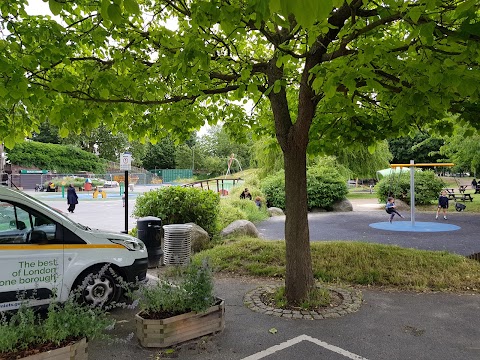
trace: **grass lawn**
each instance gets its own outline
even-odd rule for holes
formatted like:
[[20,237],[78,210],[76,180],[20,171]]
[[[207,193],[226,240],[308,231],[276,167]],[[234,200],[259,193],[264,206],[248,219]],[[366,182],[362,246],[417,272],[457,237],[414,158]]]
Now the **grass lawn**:
[[[480,262],[443,251],[429,251],[403,248],[396,246],[355,242],[316,242],[311,244],[313,273],[317,280],[329,283],[391,287],[403,290],[430,291],[461,291],[480,292]],[[285,274],[285,241],[268,241],[243,237],[216,246],[195,255],[194,262],[207,257],[215,271],[245,275],[283,278]]]

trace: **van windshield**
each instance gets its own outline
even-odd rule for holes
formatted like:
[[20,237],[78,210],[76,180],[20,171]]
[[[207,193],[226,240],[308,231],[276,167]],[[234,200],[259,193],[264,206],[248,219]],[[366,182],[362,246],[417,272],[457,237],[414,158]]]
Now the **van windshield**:
[[80,229],[85,230],[92,230],[87,226],[83,225],[72,220],[67,216],[60,210],[52,207],[44,203],[36,198],[31,196],[24,192],[22,192],[22,196],[23,195],[33,202],[42,207],[45,208],[46,211],[53,212],[64,221],[69,223]]

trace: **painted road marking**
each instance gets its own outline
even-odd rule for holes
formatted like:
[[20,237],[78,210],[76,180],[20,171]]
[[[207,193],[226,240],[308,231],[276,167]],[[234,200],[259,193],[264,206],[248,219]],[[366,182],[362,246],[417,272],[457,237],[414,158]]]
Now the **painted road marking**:
[[303,341],[309,341],[326,349],[336,353],[350,359],[357,360],[369,360],[365,358],[338,347],[312,337],[307,335],[302,335],[286,341],[278,345],[273,346],[265,350],[252,355],[242,359],[243,360],[258,360],[294,345],[295,345]]

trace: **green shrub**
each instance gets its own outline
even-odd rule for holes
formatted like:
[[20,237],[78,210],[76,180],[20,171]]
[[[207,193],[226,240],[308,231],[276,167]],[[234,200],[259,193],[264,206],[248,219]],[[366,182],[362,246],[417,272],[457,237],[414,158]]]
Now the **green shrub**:
[[[415,171],[414,179],[415,185],[415,205],[428,205],[433,201],[437,200],[440,192],[445,186],[445,184],[442,179],[437,176],[433,171],[429,170],[425,171]],[[386,202],[387,196],[392,196],[405,202],[410,205],[410,174],[408,173],[396,174],[398,175],[393,174],[385,177],[380,180],[375,187],[376,193],[380,202]]]
[[241,200],[236,198],[221,198],[219,215],[217,221],[217,229],[223,229],[231,223],[237,220],[248,220],[254,223],[266,220],[269,216],[266,206],[264,205],[259,209],[253,200]]
[[[319,208],[330,209],[333,203],[344,198],[348,193],[348,191],[345,180],[334,167],[318,165],[307,169],[307,185],[308,209]],[[270,206],[278,207],[285,210],[285,189],[284,172],[283,170],[264,179],[262,186],[262,190],[265,195]]]
[[66,146],[62,145],[42,143],[32,141],[28,141],[16,144],[14,148],[8,150],[8,157],[13,164],[29,167],[36,167],[47,170],[56,171],[60,173],[74,173],[80,171],[86,171],[94,173],[104,173],[106,168],[106,161],[93,154],[71,145]]
[[21,355],[23,350],[40,349],[47,344],[51,344],[55,347],[60,347],[73,340],[77,341],[85,337],[89,340],[106,336],[105,331],[108,326],[112,326],[114,322],[103,309],[82,304],[77,301],[76,295],[72,294],[66,302],[62,304],[51,302],[48,308],[46,315],[41,317],[32,307],[28,307],[26,302],[22,303],[19,309],[10,316],[0,313],[0,358],[17,358],[15,354]]
[[179,269],[180,273],[178,279],[161,280],[152,285],[142,285],[136,294],[138,298],[142,316],[145,315],[149,318],[160,318],[185,313],[190,311],[201,312],[207,310],[214,302],[214,292],[213,275],[205,260],[202,264],[190,263],[186,269]]
[[170,186],[147,192],[137,197],[133,213],[137,217],[154,216],[160,218],[163,224],[182,224],[192,222],[206,230],[210,235],[214,235],[216,231],[216,224],[219,208],[219,195],[213,191],[190,187]]
[[259,209],[255,203],[255,196],[253,196],[253,200],[244,199],[240,199],[234,198],[229,200],[230,204],[236,208],[239,209],[247,215],[243,218],[250,221],[254,223],[257,222],[262,221],[269,217],[268,212],[266,206],[263,206]]
[[316,208],[331,209],[333,203],[346,197],[348,190],[345,180],[335,168],[330,166],[323,166],[319,165],[319,166],[312,167],[307,170],[307,185],[308,207],[309,210]]
[[265,195],[268,206],[273,207],[277,207],[285,210],[285,184],[284,171],[282,170],[274,174],[269,176],[265,178],[262,182],[261,186],[261,190]]
[[236,207],[230,202],[223,199],[220,201],[219,214],[217,221],[217,229],[221,230],[227,226],[231,223],[237,220],[243,219],[247,219],[247,214],[239,208]]

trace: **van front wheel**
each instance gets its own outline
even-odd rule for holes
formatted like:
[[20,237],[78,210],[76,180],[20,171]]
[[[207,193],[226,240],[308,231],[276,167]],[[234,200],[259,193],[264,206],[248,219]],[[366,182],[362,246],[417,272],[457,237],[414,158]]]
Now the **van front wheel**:
[[121,288],[117,281],[118,276],[113,269],[109,268],[93,268],[86,271],[80,275],[74,288],[75,290],[79,289],[80,301],[95,306],[99,306],[103,307],[119,300],[122,292]]

